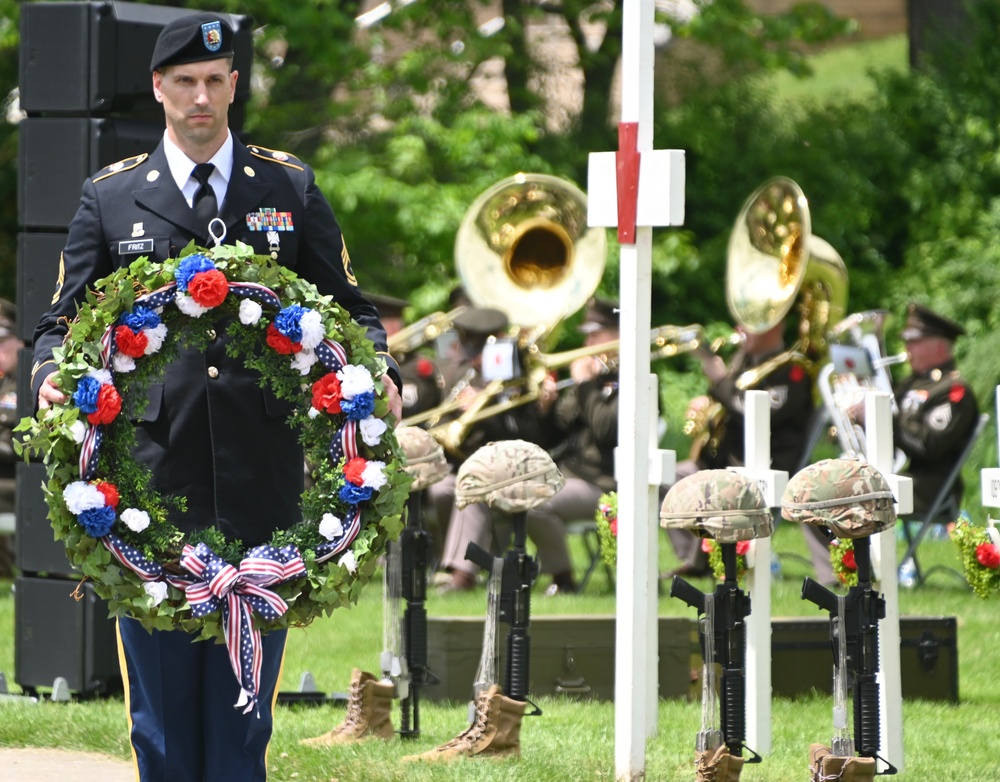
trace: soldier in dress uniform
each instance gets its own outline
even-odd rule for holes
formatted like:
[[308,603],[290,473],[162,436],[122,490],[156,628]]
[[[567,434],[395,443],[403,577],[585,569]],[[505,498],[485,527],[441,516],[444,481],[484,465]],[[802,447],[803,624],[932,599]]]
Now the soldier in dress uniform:
[[[17,381],[18,351],[23,346],[16,333],[16,306],[5,299],[0,299],[0,513],[11,514],[15,511],[15,468],[17,457],[13,448],[13,429],[19,421],[17,403]],[[14,557],[13,536],[0,534],[0,578],[11,578],[14,574]]]
[[[386,352],[385,334],[374,306],[360,292],[339,225],[309,166],[287,153],[237,143],[228,126],[228,110],[235,97],[238,72],[232,70],[234,33],[225,17],[202,12],[171,21],[162,28],[151,58],[152,90],[165,111],[166,131],[157,149],[110,166],[84,182],[80,206],[69,227],[53,303],[35,330],[32,386],[40,408],[69,401],[54,381],[53,350],[62,342],[70,319],[94,282],[144,255],[156,263],[175,256],[192,241],[206,247],[224,226],[226,243],[244,242],[297,273],[342,306],[368,333],[390,370],[382,377],[392,415],[401,417],[399,368]],[[170,515],[183,534],[211,525],[249,548],[269,541],[277,527],[289,527],[300,518],[303,455],[297,432],[285,424],[290,405],[260,387],[260,375],[227,355],[226,322],[205,322],[211,341],[205,350],[181,349],[160,383],[149,386],[149,402],[136,426],[136,459],[150,467],[155,489],[165,495],[186,497],[187,512]],[[246,715],[233,708],[241,689],[232,675],[226,645],[196,641],[196,636],[179,631],[148,631],[127,615],[118,620],[133,753],[140,782],[262,782],[266,777],[265,756],[272,730],[272,707],[287,631],[268,632],[263,639],[258,712]]]
[[[906,323],[900,335],[904,341],[912,374],[902,380],[894,391],[898,412],[894,419],[894,443],[909,459],[903,474],[913,478],[914,512],[926,510],[937,494],[948,473],[968,441],[979,415],[977,401],[971,387],[957,369],[953,354],[954,342],[966,332],[963,327],[918,303],[908,306]],[[957,480],[954,491],[959,498],[963,490],[962,482]]]

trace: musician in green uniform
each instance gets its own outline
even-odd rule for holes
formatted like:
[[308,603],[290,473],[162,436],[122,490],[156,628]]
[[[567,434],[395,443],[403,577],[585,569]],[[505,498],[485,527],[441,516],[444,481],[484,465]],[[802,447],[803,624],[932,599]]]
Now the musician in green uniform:
[[[914,303],[909,306],[906,322],[902,334],[912,374],[904,379],[894,391],[898,412],[894,419],[894,443],[909,459],[903,474],[913,478],[914,512],[918,513],[928,508],[938,493],[948,473],[968,441],[979,415],[978,406],[973,390],[957,369],[953,354],[954,342],[966,332],[963,327],[920,304]],[[953,490],[959,499],[964,487],[959,478]]]

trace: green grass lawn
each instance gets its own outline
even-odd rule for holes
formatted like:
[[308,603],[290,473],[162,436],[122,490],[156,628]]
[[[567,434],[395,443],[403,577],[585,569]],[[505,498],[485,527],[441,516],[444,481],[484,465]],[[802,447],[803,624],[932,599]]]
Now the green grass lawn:
[[[391,780],[612,780],[614,776],[614,705],[556,696],[538,699],[545,714],[523,721],[521,760],[488,761],[464,760],[451,764],[413,764],[400,762],[401,756],[428,750],[465,729],[466,705],[422,702],[421,738],[415,741],[372,742],[323,751],[299,746],[298,739],[323,733],[342,719],[342,706],[280,706],[269,764],[271,780],[307,782]],[[995,674],[1000,662],[1000,630],[994,618],[995,605],[977,598],[957,580],[937,574],[927,587],[901,592],[900,607],[903,616],[956,616],[959,621],[959,656],[960,704],[915,700],[904,703],[906,772],[898,778],[920,782],[1000,779],[1000,765],[983,724],[1000,706],[1000,684]],[[304,672],[311,672],[322,692],[346,691],[352,668],[377,669],[382,633],[381,591],[377,581],[365,591],[359,604],[290,634],[283,690],[295,690]],[[57,746],[103,752],[125,760],[128,756],[124,707],[119,697],[63,703],[0,702],[0,746]],[[773,749],[761,765],[745,766],[741,780],[783,782],[806,778],[808,744],[830,741],[832,699],[824,692],[800,699],[775,699],[773,706]],[[660,700],[657,733],[647,743],[647,779],[688,782],[693,778],[692,747],[701,720],[697,701]],[[773,588],[774,616],[818,616],[819,610],[799,598],[802,577],[810,574],[801,532],[786,523],[775,533],[774,549],[782,554],[782,573]],[[537,588],[531,605],[533,615],[614,613],[615,596],[600,570],[584,595],[545,598]],[[485,612],[485,589],[473,593],[430,597],[427,608],[432,616],[482,616]],[[10,582],[0,583],[0,667],[13,684],[13,602]],[[959,564],[950,541],[936,540],[925,543],[924,564]],[[658,608],[660,616],[694,616],[681,601],[662,596]],[[675,564],[665,538],[661,538],[661,567]],[[582,569],[583,551],[575,546],[573,555]],[[711,582],[701,578],[696,584],[707,591]]]

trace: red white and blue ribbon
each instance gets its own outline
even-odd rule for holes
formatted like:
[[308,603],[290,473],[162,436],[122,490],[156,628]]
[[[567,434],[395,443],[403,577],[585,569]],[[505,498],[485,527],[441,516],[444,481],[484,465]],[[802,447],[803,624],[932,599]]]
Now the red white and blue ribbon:
[[179,563],[195,578],[185,589],[193,617],[202,618],[221,609],[225,640],[232,668],[241,685],[241,694],[235,706],[244,707],[244,714],[257,707],[262,658],[261,633],[254,625],[253,616],[255,612],[267,621],[275,621],[287,611],[288,606],[280,596],[266,588],[303,576],[307,570],[297,548],[291,545],[280,550],[267,544],[250,550],[237,569],[220,558],[203,542],[196,546],[186,545]]
[[277,310],[281,310],[281,303],[277,294],[270,289],[257,283],[244,282],[246,283],[229,283],[229,291],[239,298],[246,298],[255,300],[259,303],[275,308]]
[[361,512],[357,506],[352,506],[348,512],[348,517],[341,522],[344,530],[342,535],[332,541],[320,544],[315,547],[316,563],[320,564],[329,560],[347,549],[354,540],[361,528]]

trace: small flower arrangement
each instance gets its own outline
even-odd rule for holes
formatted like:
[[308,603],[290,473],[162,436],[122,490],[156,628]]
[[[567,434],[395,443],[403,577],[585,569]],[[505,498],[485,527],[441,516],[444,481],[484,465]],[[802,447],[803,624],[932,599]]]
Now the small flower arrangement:
[[[712,538],[703,538],[701,542],[702,551],[708,554],[709,564],[716,579],[722,581],[725,577],[725,566],[723,560],[721,545]],[[737,556],[737,579],[742,579],[746,576],[747,570],[746,555],[749,550],[751,541],[739,541],[735,544]]]
[[[130,614],[149,629],[179,629],[255,649],[261,630],[303,625],[357,599],[362,585],[372,577],[388,540],[397,538],[410,483],[395,436],[382,419],[389,407],[379,381],[386,368],[360,326],[341,308],[294,273],[240,243],[200,251],[192,245],[179,258],[156,264],[142,259],[100,281],[83,303],[63,345],[54,351],[59,385],[70,393],[70,403],[51,407],[20,422],[16,430],[25,434],[18,449],[44,459],[49,479],[44,489],[55,536],[65,542],[68,558],[108,601],[112,615]],[[140,411],[149,385],[160,377],[180,347],[202,347],[207,333],[197,320],[210,311],[219,322],[228,321],[229,351],[258,373],[276,397],[295,403],[287,422],[299,431],[307,461],[314,466],[314,483],[301,496],[302,519],[287,529],[278,529],[268,543],[246,550],[213,527],[184,536],[168,519],[168,507],[185,510],[184,498],[160,496],[153,487],[149,468],[133,459],[134,425],[123,410]],[[249,710],[256,701],[256,675],[251,664],[233,665]]]
[[595,514],[595,520],[597,525],[601,549],[601,555],[604,562],[610,567],[615,567],[617,554],[618,512],[617,492],[601,494]]
[[835,539],[830,542],[829,549],[832,568],[840,583],[848,587],[856,586],[858,582],[857,564],[855,558],[853,539]]
[[985,600],[1000,591],[1000,549],[987,528],[975,525],[965,518],[960,518],[955,524],[950,536],[958,549],[967,581],[975,594]]

